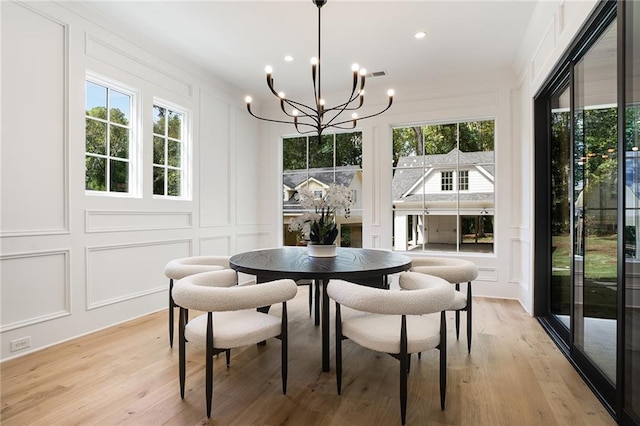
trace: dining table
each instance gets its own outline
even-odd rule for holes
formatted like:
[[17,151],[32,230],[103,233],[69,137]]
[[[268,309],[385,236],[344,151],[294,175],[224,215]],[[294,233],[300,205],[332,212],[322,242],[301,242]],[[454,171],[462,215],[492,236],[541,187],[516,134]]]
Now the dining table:
[[326,372],[330,370],[329,353],[330,344],[329,315],[330,317],[329,300],[326,289],[330,279],[339,279],[373,287],[388,288],[388,276],[411,268],[411,257],[388,250],[336,247],[336,257],[310,257],[306,247],[288,246],[248,251],[231,256],[229,263],[231,268],[239,272],[254,275],[257,283],[287,278],[295,280],[308,279],[314,280],[316,285],[321,287],[321,316],[322,354],[322,371]]

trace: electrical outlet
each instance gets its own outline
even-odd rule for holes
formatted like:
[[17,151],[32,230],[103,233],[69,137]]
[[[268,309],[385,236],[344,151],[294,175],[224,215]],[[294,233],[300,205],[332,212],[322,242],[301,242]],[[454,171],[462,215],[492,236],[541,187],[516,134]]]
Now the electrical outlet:
[[30,347],[31,343],[31,339],[30,336],[26,336],[21,338],[10,341],[10,351],[13,352],[25,349]]

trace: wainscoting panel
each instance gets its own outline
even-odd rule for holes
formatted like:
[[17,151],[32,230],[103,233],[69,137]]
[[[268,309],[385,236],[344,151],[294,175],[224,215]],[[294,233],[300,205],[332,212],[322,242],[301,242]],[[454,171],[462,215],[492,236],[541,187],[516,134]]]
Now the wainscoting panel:
[[88,233],[131,231],[148,230],[177,229],[192,228],[192,212],[186,212],[141,211],[127,211],[85,210],[85,226],[87,234]]
[[246,155],[257,150],[256,145],[257,142],[262,142],[258,133],[254,121],[247,125],[242,124],[249,120],[257,121],[246,113],[239,117],[236,113],[234,122],[237,136],[236,139],[237,146],[236,151],[235,172],[236,180],[235,196],[236,204],[236,223],[239,225],[253,225],[264,224],[268,221],[269,215],[260,211],[257,196],[251,195],[261,188],[264,183],[260,170],[266,166],[265,162],[255,155]]
[[262,248],[269,248],[269,233],[263,232],[259,232],[257,233],[252,233],[238,234],[236,239],[237,253],[239,253]]
[[231,235],[222,235],[224,236],[206,237],[200,238],[200,255],[230,255],[231,251]]
[[200,98],[200,133],[199,158],[200,182],[199,189],[200,211],[200,227],[229,226],[230,221],[229,188],[230,159],[229,154],[229,106],[206,93],[202,92]]
[[68,249],[58,250],[4,255],[0,256],[1,283],[0,289],[1,311],[0,333],[6,331],[46,321],[71,314],[70,284],[70,253]]
[[87,309],[93,309],[147,295],[168,290],[167,280],[164,274],[164,267],[170,259],[192,256],[192,239],[180,240],[162,241],[108,246],[90,247],[86,248],[87,298]]
[[68,78],[68,35],[66,26],[44,15],[13,2],[3,2],[1,21],[1,60],[3,64],[12,64],[2,68],[1,164],[0,171],[3,184],[1,198],[2,236],[40,235],[68,233],[69,214],[68,209],[68,100],[67,94]]
[[479,281],[498,282],[498,273],[497,268],[494,267],[478,266],[478,276],[476,280]]
[[551,22],[547,28],[535,53],[532,62],[532,72],[531,76],[535,79],[542,70],[556,44],[555,33],[554,29],[556,25],[555,22]]

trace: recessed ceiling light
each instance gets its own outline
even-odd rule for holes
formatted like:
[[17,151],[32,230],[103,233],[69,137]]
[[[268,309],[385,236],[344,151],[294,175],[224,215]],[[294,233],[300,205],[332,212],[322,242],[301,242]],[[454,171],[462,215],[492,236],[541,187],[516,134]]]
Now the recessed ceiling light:
[[427,34],[423,31],[419,31],[415,33],[414,36],[417,39],[421,39],[425,37],[426,35]]
[[286,62],[290,62],[293,61],[293,57],[289,55],[286,55],[284,58],[284,59]]

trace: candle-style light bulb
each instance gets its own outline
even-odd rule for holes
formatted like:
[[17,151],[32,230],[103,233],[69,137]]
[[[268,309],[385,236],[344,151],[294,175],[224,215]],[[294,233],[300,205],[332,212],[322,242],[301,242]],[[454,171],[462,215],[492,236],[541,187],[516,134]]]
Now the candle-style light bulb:
[[389,89],[387,92],[388,97],[393,97],[395,93],[393,89]]
[[359,69],[359,65],[357,63],[353,63],[351,68],[353,72],[357,72]]
[[281,99],[285,99],[285,93],[281,91],[278,94],[278,95]]
[[245,98],[245,102],[248,104],[249,104],[253,101],[252,100],[251,96],[246,96]]
[[274,69],[270,66],[268,64],[265,68],[265,71],[267,75],[268,75],[272,74],[273,70]]

